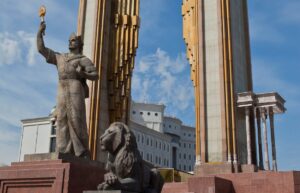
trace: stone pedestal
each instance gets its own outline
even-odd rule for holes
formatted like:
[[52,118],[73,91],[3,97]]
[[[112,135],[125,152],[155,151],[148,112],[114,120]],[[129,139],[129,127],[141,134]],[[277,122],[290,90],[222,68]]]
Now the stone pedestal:
[[202,176],[218,174],[228,174],[235,173],[240,171],[240,165],[236,164],[226,163],[219,163],[215,164],[203,164],[196,166],[195,167],[195,174],[198,176]]
[[300,172],[292,171],[290,172],[264,172],[246,173],[224,174],[214,175],[210,175],[203,177],[195,177],[189,178],[187,182],[181,183],[170,183],[165,184],[163,188],[162,193],[300,193]]
[[192,178],[188,180],[188,192],[201,193],[232,193],[232,182],[228,180],[216,177],[200,177],[198,178]]
[[82,193],[133,193],[135,192],[130,192],[119,190],[106,190],[104,191],[85,191]]
[[[11,166],[4,167],[0,167],[0,192],[3,193],[81,193],[85,190],[91,190],[96,189],[99,183],[103,182],[104,170],[103,164],[99,163],[100,162],[86,160],[70,156],[66,156],[57,154],[46,155],[46,154],[27,156],[26,161],[12,163]],[[52,156],[53,160],[46,158],[47,157]],[[37,160],[35,161],[28,161],[30,160]]]
[[256,166],[252,164],[244,164],[246,165],[242,165],[241,168],[242,172],[245,173],[251,173],[259,171],[258,170],[257,166]]

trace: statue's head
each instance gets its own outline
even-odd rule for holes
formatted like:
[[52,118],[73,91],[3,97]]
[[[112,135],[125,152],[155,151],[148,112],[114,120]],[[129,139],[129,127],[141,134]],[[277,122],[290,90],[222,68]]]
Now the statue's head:
[[69,49],[70,51],[73,50],[79,49],[80,52],[82,52],[83,46],[83,44],[81,36],[78,36],[74,33],[73,32],[70,36],[69,41]]

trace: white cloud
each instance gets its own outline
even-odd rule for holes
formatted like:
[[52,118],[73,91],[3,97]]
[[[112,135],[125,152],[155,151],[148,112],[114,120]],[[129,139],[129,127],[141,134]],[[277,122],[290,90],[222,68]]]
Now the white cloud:
[[25,44],[28,51],[27,51],[28,53],[26,55],[27,63],[30,65],[34,65],[36,62],[36,55],[38,54],[36,46],[36,35],[29,33],[27,33],[23,31],[20,31],[17,33],[21,40],[23,44]]
[[133,99],[137,101],[143,102],[164,103],[167,107],[167,113],[171,112],[175,115],[180,118],[185,113],[181,111],[194,112],[194,95],[192,83],[189,77],[189,66],[185,58],[185,54],[183,53],[178,54],[177,56],[173,58],[165,51],[159,48],[158,48],[154,54],[145,55],[138,60],[136,68],[133,74],[133,82],[132,86],[133,92]]
[[19,43],[13,36],[9,35],[9,33],[5,32],[7,33],[0,33],[0,66],[3,65],[10,64],[14,64],[14,63],[19,61],[21,57],[21,52],[20,48]]
[[2,65],[24,63],[28,65],[34,65],[36,62],[37,53],[36,44],[36,36],[33,34],[22,31],[18,31],[17,33],[1,32],[0,33],[0,66]]

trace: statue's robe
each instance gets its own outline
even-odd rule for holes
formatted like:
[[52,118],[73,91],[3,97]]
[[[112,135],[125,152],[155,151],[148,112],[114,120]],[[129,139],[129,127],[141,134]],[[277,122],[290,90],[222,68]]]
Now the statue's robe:
[[86,80],[80,76],[76,69],[79,65],[83,67],[83,70],[96,71],[96,69],[88,58],[82,55],[71,56],[68,54],[63,54],[57,53],[49,49],[46,59],[48,63],[55,64],[57,67],[59,79],[57,95],[56,115],[57,119],[56,124],[57,125],[56,130],[56,151],[62,153],[70,153],[79,156],[85,155],[89,153],[88,148],[88,137],[86,121],[85,99],[88,94]]

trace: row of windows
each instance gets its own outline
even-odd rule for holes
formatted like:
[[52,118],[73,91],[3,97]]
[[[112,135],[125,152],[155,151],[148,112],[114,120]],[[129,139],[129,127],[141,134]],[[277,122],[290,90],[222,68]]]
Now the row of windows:
[[[184,131],[184,136],[192,137],[192,134],[190,133],[185,133]],[[196,137],[195,133],[193,136],[194,137]]]
[[156,140],[149,139],[149,137],[144,137],[144,135],[137,134],[137,140],[138,144],[140,141],[140,143],[145,144],[149,146],[161,149],[165,151],[169,152],[170,147],[169,144],[164,144],[166,143],[159,142]]
[[[145,113],[142,111],[140,111],[139,114],[142,115]],[[137,112],[136,111],[132,111],[132,114],[136,114]],[[147,112],[147,115],[150,116],[151,114],[151,112]],[[154,113],[155,116],[158,116],[158,113]]]
[[186,166],[188,165],[183,165],[183,166],[182,168],[180,163],[179,166],[179,170],[183,170],[186,171],[188,167],[188,171],[192,171],[192,168],[194,168],[190,165]]
[[[172,125],[168,125],[169,128],[172,128]],[[166,126],[166,124],[163,124],[164,129]],[[177,129],[177,126],[174,126],[174,129]]]
[[193,157],[193,161],[195,161],[195,155],[193,156],[194,155],[184,153],[184,154],[179,153],[178,155],[179,159],[182,159],[182,157],[185,161],[188,157],[188,160],[192,160],[192,156]]
[[[146,153],[146,157],[143,151],[141,151],[141,154],[142,158],[154,164],[166,166],[169,166],[169,160],[165,158],[163,160],[161,157],[152,155],[153,154]],[[154,158],[155,156],[155,160]]]
[[[184,149],[185,148],[189,147],[187,148],[191,149],[192,148],[192,144],[188,143],[182,143],[184,144],[180,143],[179,141],[179,146],[182,147],[182,144]],[[193,146],[194,150],[196,147],[196,146],[194,143]]]

